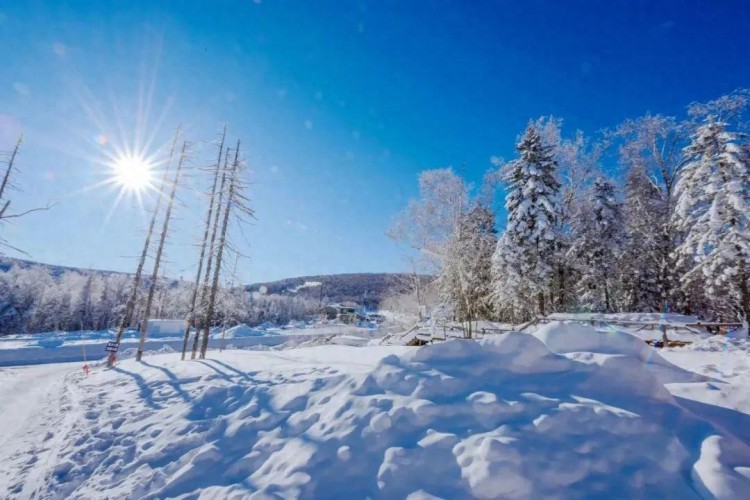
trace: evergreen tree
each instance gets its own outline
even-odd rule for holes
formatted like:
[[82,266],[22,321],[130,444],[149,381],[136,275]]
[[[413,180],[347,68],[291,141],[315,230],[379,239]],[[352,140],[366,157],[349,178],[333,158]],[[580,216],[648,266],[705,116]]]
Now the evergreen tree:
[[677,184],[676,226],[682,232],[683,240],[677,251],[679,261],[688,271],[682,276],[682,285],[687,288],[699,280],[705,283],[706,296],[715,303],[717,312],[726,307],[736,311],[745,322],[750,318],[750,293],[748,286],[750,255],[750,160],[738,134],[728,131],[726,124],[709,116],[703,125],[698,128],[685,152],[688,160],[684,166]]
[[577,237],[570,251],[580,275],[578,286],[581,305],[589,311],[606,312],[613,312],[616,308],[617,272],[617,260],[620,253],[623,240],[622,209],[616,198],[614,184],[601,178],[595,181],[586,208],[575,221]]
[[662,292],[661,287],[662,259],[665,243],[670,246],[667,250],[671,250],[671,242],[665,242],[661,236],[663,231],[654,230],[663,226],[667,215],[667,208],[658,188],[649,177],[642,165],[635,165],[628,173],[625,186],[624,218],[626,235],[623,252],[619,262],[622,279],[622,307],[629,311],[646,311],[657,312],[661,309]]
[[621,163],[628,169],[625,212],[627,217],[628,242],[625,255],[628,260],[621,262],[631,271],[630,276],[624,275],[623,288],[628,289],[626,303],[639,310],[656,311],[685,308],[684,297],[680,294],[674,252],[680,241],[673,220],[676,195],[675,190],[678,174],[684,161],[681,151],[689,142],[692,123],[677,120],[673,117],[648,114],[634,120],[627,120],[617,128],[616,135],[624,140],[619,150]]
[[543,144],[539,130],[532,121],[527,128],[517,147],[520,157],[503,167],[503,180],[507,184],[506,207],[508,215],[506,230],[500,239],[493,257],[493,273],[495,277],[494,296],[498,310],[509,313],[514,318],[526,318],[535,313],[544,315],[552,284],[557,236],[555,229],[559,210],[558,194],[560,185],[556,177],[556,164],[553,148]]

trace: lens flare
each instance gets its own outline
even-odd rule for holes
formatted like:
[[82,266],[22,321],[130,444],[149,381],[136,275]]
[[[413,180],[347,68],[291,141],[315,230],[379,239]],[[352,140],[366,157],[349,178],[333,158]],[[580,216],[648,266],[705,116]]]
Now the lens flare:
[[133,155],[121,155],[113,161],[112,166],[114,182],[119,185],[124,189],[131,191],[141,191],[153,187],[154,179],[154,166],[147,160],[141,157]]

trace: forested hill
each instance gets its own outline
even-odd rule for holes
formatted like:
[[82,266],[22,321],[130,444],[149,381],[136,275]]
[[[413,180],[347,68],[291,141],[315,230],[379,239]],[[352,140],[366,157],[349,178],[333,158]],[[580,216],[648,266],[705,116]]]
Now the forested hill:
[[51,276],[58,277],[67,271],[71,271],[85,274],[92,273],[100,275],[124,275],[131,274],[115,271],[101,270],[71,267],[42,263],[30,260],[20,259],[0,256],[0,272],[7,272],[13,265],[22,269],[37,268],[41,268],[46,269]]
[[[361,305],[365,300],[368,306],[377,306],[393,289],[398,289],[405,279],[404,274],[394,273],[351,273],[345,274],[305,276],[252,284],[246,286],[247,291],[261,291],[261,287],[265,287],[264,292],[269,295],[278,295],[311,299],[318,301],[322,298],[324,303],[355,302]],[[0,272],[6,272],[13,266],[24,269],[39,268],[46,270],[51,277],[58,278],[66,272],[76,272],[86,275],[90,273],[103,276],[128,274],[114,271],[93,270],[40,263],[28,260],[5,257],[0,257]],[[430,278],[425,276],[425,281]]]
[[[0,335],[54,331],[99,330],[113,327],[119,320],[132,286],[132,275],[117,272],[82,269],[38,263],[26,260],[0,258]],[[248,294],[226,293],[221,295],[221,309],[230,322],[254,325],[270,321],[279,324],[308,317],[318,309],[320,303],[327,304],[351,301],[374,309],[392,291],[403,290],[404,275],[366,273],[302,277],[244,286],[245,290],[259,293]],[[188,313],[193,282],[172,279],[160,279],[156,285],[152,317],[171,319],[185,318]],[[130,323],[138,324],[140,310]],[[150,280],[144,279],[141,284],[145,290]]]
[[263,292],[270,294],[292,296],[321,300],[325,304],[332,303],[353,302],[373,307],[378,305],[381,301],[403,281],[404,275],[396,273],[355,273],[351,274],[320,275],[299,277],[249,285],[247,290],[259,292],[264,287]]

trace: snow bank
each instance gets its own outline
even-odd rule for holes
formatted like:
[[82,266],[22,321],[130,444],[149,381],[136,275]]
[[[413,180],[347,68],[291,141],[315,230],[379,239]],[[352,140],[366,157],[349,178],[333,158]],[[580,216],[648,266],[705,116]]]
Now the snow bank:
[[[214,361],[183,363],[164,356],[149,358],[147,365],[126,361],[116,370],[69,380],[86,417],[67,432],[44,490],[54,497],[176,497],[237,498],[260,492],[262,497],[349,498],[426,498],[432,495],[451,498],[579,498],[583,497],[742,498],[750,491],[750,448],[726,431],[684,409],[666,389],[663,380],[683,373],[623,334],[608,337],[581,325],[553,324],[534,334],[512,333],[479,341],[454,341],[418,348],[328,346],[275,353],[238,353]],[[294,365],[301,355],[314,365]],[[647,366],[655,363],[667,368],[653,371]]]
[[638,378],[642,376],[655,376],[662,384],[706,381],[706,378],[673,365],[661,357],[657,350],[647,344],[641,339],[625,331],[615,330],[601,331],[581,324],[553,322],[538,329],[533,335],[540,340],[553,352],[566,355],[581,362],[595,362],[606,366],[611,370],[618,370],[627,385],[638,386]]
[[631,313],[611,313],[607,314],[603,313],[555,313],[548,316],[551,319],[561,321],[569,320],[572,321],[583,321],[622,322],[640,322],[647,323],[658,322],[663,324],[676,325],[681,325],[695,323],[699,321],[697,317],[693,316],[674,313],[652,313],[635,312]]
[[220,338],[231,339],[238,338],[255,337],[267,335],[274,335],[275,333],[250,327],[244,323],[227,329],[223,334],[220,330],[212,334],[212,338]]

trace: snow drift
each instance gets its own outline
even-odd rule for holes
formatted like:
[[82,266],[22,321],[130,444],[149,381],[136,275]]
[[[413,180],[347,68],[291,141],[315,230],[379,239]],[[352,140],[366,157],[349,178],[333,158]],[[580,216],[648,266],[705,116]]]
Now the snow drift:
[[[425,498],[429,495],[458,498],[705,497],[742,498],[750,491],[750,447],[726,431],[682,408],[663,384],[684,381],[694,376],[664,361],[640,341],[622,333],[601,334],[581,325],[551,324],[534,334],[512,333],[479,342],[456,340],[412,350],[403,348],[330,346],[296,350],[318,361],[317,369],[260,370],[249,353],[231,353],[232,358],[183,364],[168,356],[152,357],[143,365],[128,361],[114,371],[100,372],[87,379],[77,374],[68,378],[72,405],[82,407],[82,422],[63,430],[58,460],[46,475],[43,490],[47,496],[157,498],[185,495],[209,498],[239,498],[258,492],[270,497],[335,498]],[[384,358],[372,369],[341,374],[336,365],[363,355]],[[21,496],[24,478],[20,476],[10,490]],[[290,359],[291,351],[276,354],[279,360]]]

